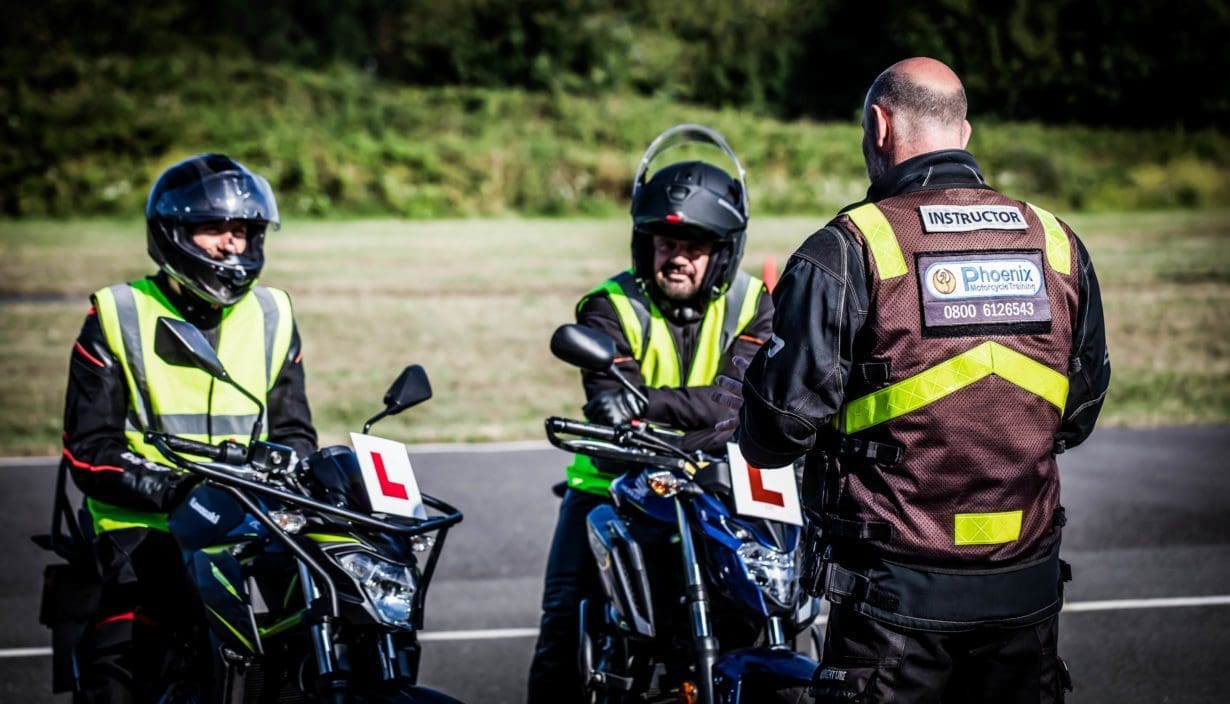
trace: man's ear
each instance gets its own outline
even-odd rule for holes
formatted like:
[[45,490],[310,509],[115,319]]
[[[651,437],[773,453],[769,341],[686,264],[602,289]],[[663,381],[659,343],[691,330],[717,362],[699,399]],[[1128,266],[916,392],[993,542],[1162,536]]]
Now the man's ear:
[[961,131],[961,149],[965,149],[972,134],[972,128],[968,120],[963,120]]
[[892,136],[891,131],[890,113],[882,106],[878,104],[872,104],[870,107],[871,112],[870,119],[874,137],[873,142],[877,149],[882,151],[890,141]]

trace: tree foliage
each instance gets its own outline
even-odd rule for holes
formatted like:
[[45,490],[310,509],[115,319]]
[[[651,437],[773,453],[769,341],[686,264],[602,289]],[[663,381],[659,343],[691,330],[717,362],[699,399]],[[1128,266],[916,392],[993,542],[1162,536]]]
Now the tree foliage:
[[902,0],[819,2],[812,0],[695,0],[683,4],[648,0],[399,0],[215,0],[209,3],[178,0],[135,4],[47,0],[8,7],[2,35],[5,79],[23,81],[41,89],[38,64],[50,55],[68,55],[88,60],[107,55],[165,58],[186,51],[249,55],[260,61],[317,67],[346,62],[387,80],[412,85],[458,85],[595,92],[621,89],[719,107],[735,106],[781,117],[848,119],[875,73],[894,61],[913,55],[931,55],[951,63],[963,77],[979,117],[1122,126],[1219,125],[1230,119],[1230,52],[1224,39],[1230,29],[1230,6],[1223,0],[1160,3],[1155,0],[1004,0]]
[[[1153,0],[1003,0],[902,0],[819,2],[812,0],[606,0],[264,0],[171,0],[133,4],[83,0],[44,0],[8,6],[0,31],[0,214],[132,213],[157,170],[195,150],[222,149],[268,167],[288,201],[286,212],[444,214],[605,212],[626,195],[627,155],[673,121],[704,120],[718,124],[767,178],[752,183],[760,204],[785,213],[842,202],[863,180],[857,141],[815,130],[816,120],[852,124],[867,86],[884,66],[911,55],[931,55],[950,63],[964,79],[975,123],[975,146],[993,172],[1030,193],[1078,207],[1133,207],[1217,203],[1228,189],[1225,126],[1230,120],[1230,52],[1225,41],[1230,15],[1225,0],[1198,0],[1162,5]],[[1062,132],[1018,124],[1009,131],[985,128],[1006,120],[1058,125]],[[1119,135],[1081,125],[1134,130]]]

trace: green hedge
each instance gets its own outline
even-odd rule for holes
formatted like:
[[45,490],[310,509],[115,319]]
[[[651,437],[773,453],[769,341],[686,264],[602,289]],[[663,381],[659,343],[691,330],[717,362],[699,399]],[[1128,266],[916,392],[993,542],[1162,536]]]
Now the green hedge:
[[[39,91],[20,81],[0,86],[0,212],[12,216],[77,216],[140,213],[150,183],[164,167],[190,154],[210,150],[227,152],[269,177],[287,214],[322,216],[397,215],[405,217],[612,214],[626,208],[629,184],[641,151],[660,130],[684,120],[706,123],[724,132],[748,168],[753,207],[760,213],[825,213],[861,197],[866,185],[857,123],[785,122],[732,109],[718,110],[627,94],[582,97],[566,93],[454,87],[416,88],[381,82],[369,74],[341,64],[323,71],[183,55],[157,61],[114,57],[92,60],[49,56],[39,70]],[[1213,131],[1129,131],[980,122],[974,114],[973,150],[993,183],[1012,194],[1063,209],[1108,210],[1217,206],[1230,202],[1230,139]],[[720,158],[714,151],[692,153]]]

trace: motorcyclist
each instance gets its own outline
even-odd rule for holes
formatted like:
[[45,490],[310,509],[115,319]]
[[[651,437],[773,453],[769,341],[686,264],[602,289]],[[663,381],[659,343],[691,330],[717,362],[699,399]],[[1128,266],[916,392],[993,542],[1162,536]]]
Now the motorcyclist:
[[[616,340],[616,366],[645,397],[647,404],[608,373],[583,373],[582,382],[588,400],[583,411],[594,423],[619,424],[638,418],[685,432],[679,442],[685,450],[703,449],[721,452],[732,432],[713,428],[718,421],[733,416],[733,412],[711,398],[717,374],[741,376],[733,361],[736,356],[749,358],[770,335],[773,306],[760,280],[738,270],[746,237],[748,202],[741,165],[720,134],[700,125],[680,125],[661,134],[646,151],[632,189],[632,268],[612,276],[582,297],[577,307],[577,323],[603,331]],[[579,702],[583,689],[577,665],[579,599],[601,594],[597,569],[587,543],[586,516],[592,508],[609,499],[609,484],[625,467],[610,466],[578,454],[570,467],[546,570],[540,631],[529,677],[529,702]],[[703,161],[676,162],[645,178],[654,156],[681,141],[702,141],[719,147],[735,162],[738,177]]]
[[773,295],[778,306],[774,339],[751,363],[743,383],[726,386],[744,398],[739,442],[745,458],[762,466],[782,465],[806,453],[805,498],[821,537],[811,555],[820,560],[814,585],[834,604],[815,685],[817,701],[1061,702],[1071,680],[1055,649],[1063,582],[1069,575],[1058,554],[1064,520],[1055,455],[1084,441],[1092,431],[1109,386],[1110,372],[1100,294],[1090,255],[1070,227],[1042,208],[1002,195],[988,186],[975,159],[965,149],[971,133],[964,90],[955,72],[937,60],[917,56],[892,65],[874,81],[865,101],[863,149],[871,182],[866,201],[848,207],[798,248]]
[[172,645],[198,613],[177,546],[166,531],[166,514],[192,485],[189,475],[169,467],[158,451],[143,440],[143,432],[152,429],[213,444],[227,438],[246,440],[258,415],[255,405],[228,385],[216,382],[203,371],[166,364],[155,351],[155,323],[163,316],[189,321],[203,332],[234,379],[266,404],[265,438],[290,446],[303,458],[317,445],[305,390],[300,340],[287,293],[255,284],[264,267],[264,234],[280,224],[275,197],[267,181],[226,155],[202,153],[169,167],[155,182],[146,205],[148,253],[161,269],[157,274],[97,291],[72,351],[66,398],[63,461],[86,500],[83,512],[101,585],[100,603],[77,648],[79,702],[158,701],[174,663],[169,661]]

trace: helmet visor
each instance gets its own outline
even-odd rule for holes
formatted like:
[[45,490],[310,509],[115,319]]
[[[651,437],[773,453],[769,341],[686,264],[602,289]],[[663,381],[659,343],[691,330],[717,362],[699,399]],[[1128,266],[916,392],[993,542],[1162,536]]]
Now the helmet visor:
[[267,180],[260,176],[239,171],[227,171],[207,175],[179,188],[166,191],[153,205],[153,214],[173,220],[196,223],[215,221],[242,220],[271,225],[276,229],[281,225],[275,198]]

